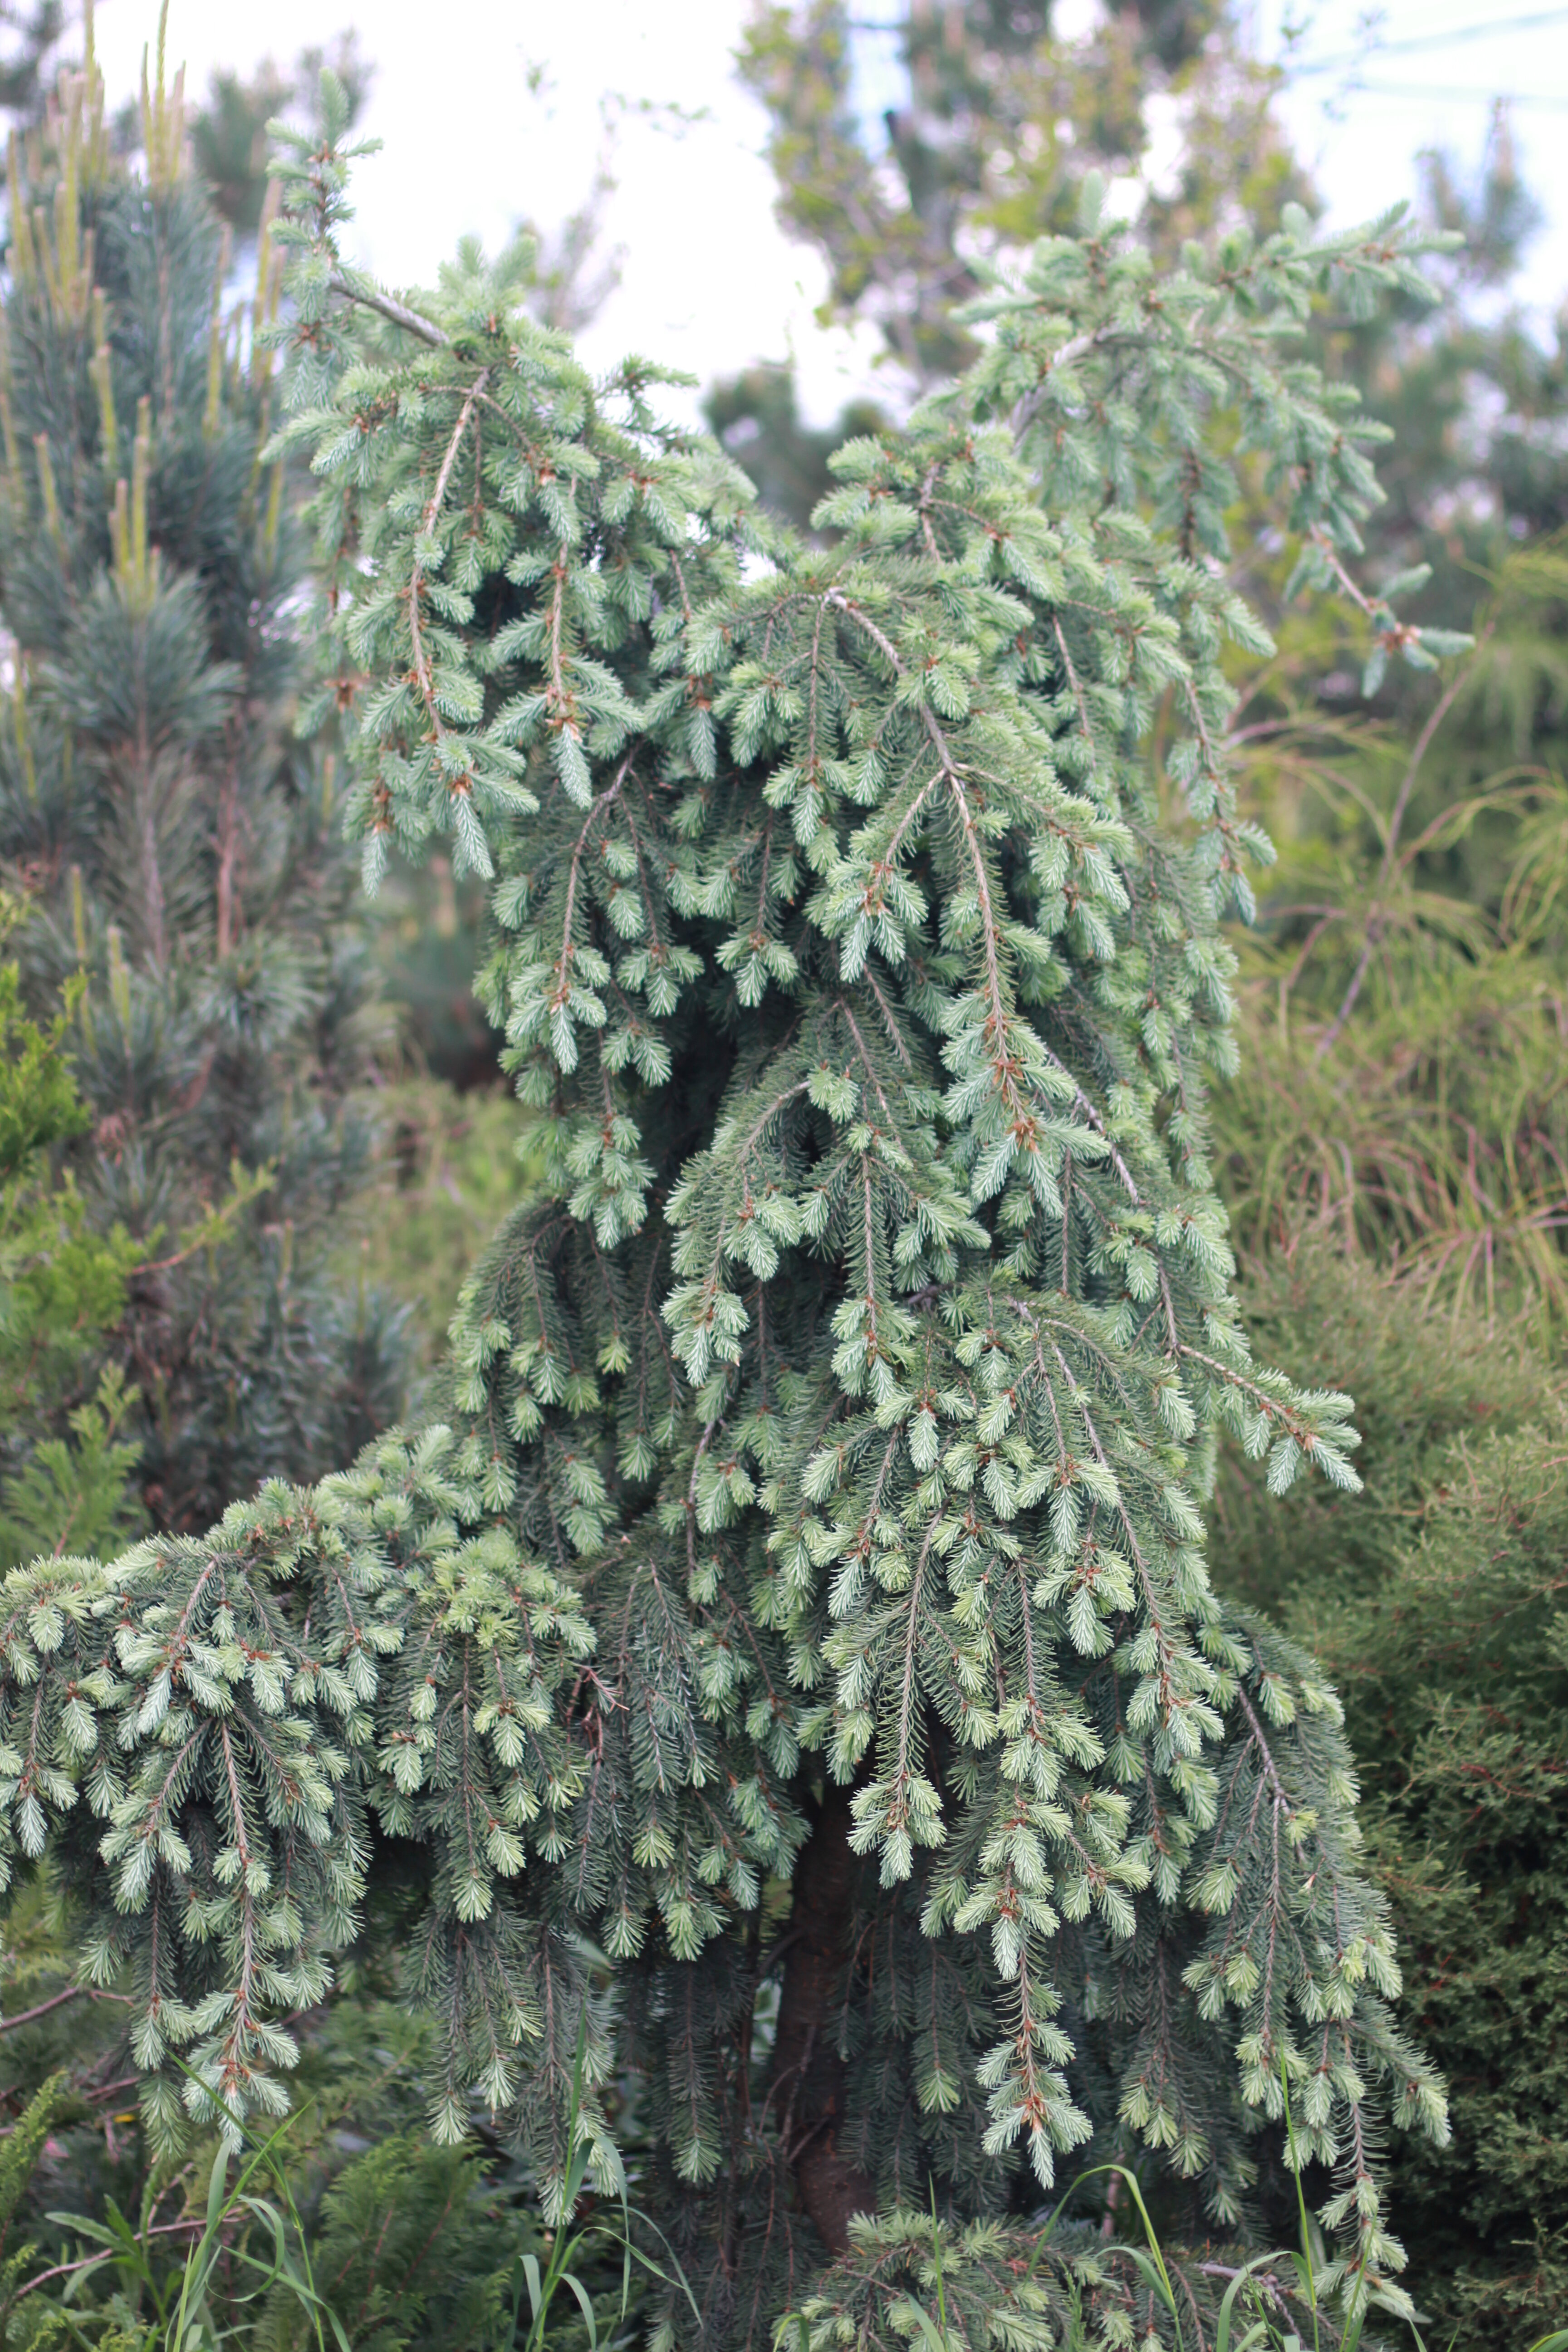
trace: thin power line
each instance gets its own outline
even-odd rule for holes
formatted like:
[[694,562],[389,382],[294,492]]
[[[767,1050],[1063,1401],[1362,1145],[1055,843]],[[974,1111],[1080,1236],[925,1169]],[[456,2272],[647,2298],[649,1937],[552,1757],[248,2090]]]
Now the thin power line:
[[1490,106],[1568,109],[1568,95],[1529,91],[1498,92],[1478,85],[1460,86],[1370,82],[1358,80],[1349,96],[1371,95],[1410,101],[1479,102]]
[[1370,43],[1364,49],[1296,64],[1285,63],[1285,70],[1295,78],[1352,68],[1394,55],[1403,55],[1517,32],[1537,29],[1568,19],[1568,6],[1559,6],[1510,18],[1490,20],[1394,41]]

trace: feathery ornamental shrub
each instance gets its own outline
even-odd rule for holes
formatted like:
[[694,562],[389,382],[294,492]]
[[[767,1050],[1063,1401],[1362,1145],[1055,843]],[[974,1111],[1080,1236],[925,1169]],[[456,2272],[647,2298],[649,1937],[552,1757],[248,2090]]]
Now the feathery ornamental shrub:
[[[7,1818],[98,1906],[88,1969],[132,1988],[151,2122],[284,2105],[289,2012],[322,1996],[372,1874],[416,1849],[425,1885],[410,1987],[443,2021],[435,2129],[455,2140],[485,2105],[555,2192],[576,2074],[600,2189],[620,2178],[614,2121],[630,2082],[650,2148],[637,2189],[680,2257],[708,2347],[758,2345],[792,2305],[811,2343],[886,2340],[935,2228],[969,2342],[1047,2343],[1069,2292],[1119,2331],[1168,2324],[1131,2265],[1030,2254],[1040,2193],[1100,2152],[1153,2150],[1169,2212],[1243,2235],[1261,2161],[1279,2168],[1284,2091],[1339,2253],[1319,2290],[1399,2298],[1374,2151],[1380,2116],[1444,2136],[1441,2090],[1390,2013],[1399,1980],[1384,1905],[1357,1871],[1353,1775],[1334,1697],[1304,1653],[1215,1594],[1202,1516],[1223,1428],[1284,1488],[1302,1465],[1351,1486],[1349,1405],[1249,1360],[1206,1155],[1205,1086],[1233,1060],[1222,915],[1266,845],[1237,820],[1226,779],[1225,646],[1266,646],[1225,580],[1226,445],[1260,447],[1310,588],[1342,574],[1375,488],[1353,394],[1289,358],[1289,336],[1320,288],[1352,306],[1421,286],[1400,222],[1312,246],[1303,219],[1161,277],[1084,202],[1081,236],[1039,245],[968,375],[892,433],[845,447],[814,549],[755,520],[747,483],[715,446],[660,425],[647,364],[595,382],[471,247],[414,309],[347,268],[342,107],[322,141],[288,140],[287,445],[311,452],[334,697],[353,712],[353,828],[369,874],[437,836],[491,882],[494,944],[479,982],[549,1139],[547,1196],[509,1219],[458,1303],[447,1417],[308,1490],[272,1485],[200,1541],[157,1537],[109,1567],[50,1560],[12,1581],[4,1622]],[[695,2340],[677,2294],[658,2341]],[[1432,656],[1381,607],[1389,645]]]

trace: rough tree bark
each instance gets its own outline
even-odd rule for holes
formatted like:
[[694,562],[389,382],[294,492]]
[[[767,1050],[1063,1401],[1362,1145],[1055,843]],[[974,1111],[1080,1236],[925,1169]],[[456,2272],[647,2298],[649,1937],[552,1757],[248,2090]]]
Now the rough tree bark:
[[846,2248],[852,2215],[876,2210],[873,2180],[840,2151],[837,2134],[846,2112],[846,2065],[838,2052],[836,2020],[849,1948],[860,1862],[849,1846],[852,1790],[829,1784],[824,1794],[811,1836],[800,1854],[794,1875],[791,1930],[774,2050],[773,2099],[800,2200],[826,2248],[836,2255]]

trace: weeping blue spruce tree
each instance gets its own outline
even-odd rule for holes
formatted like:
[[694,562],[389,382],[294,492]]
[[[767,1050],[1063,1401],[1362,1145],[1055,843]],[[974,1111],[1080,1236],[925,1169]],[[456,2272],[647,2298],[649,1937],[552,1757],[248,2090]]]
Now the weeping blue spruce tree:
[[[638,361],[596,381],[470,248],[429,295],[394,299],[342,261],[344,112],[329,87],[328,137],[286,141],[285,446],[311,457],[331,697],[351,714],[353,832],[368,875],[437,839],[489,882],[494,932],[478,983],[549,1147],[545,1194],[508,1220],[458,1303],[446,1415],[310,1488],[273,1484],[200,1540],[159,1536],[110,1565],[51,1559],[11,1580],[4,1615],[5,1795],[18,1863],[47,1853],[94,1918],[83,1969],[130,1991],[151,2126],[283,2108],[293,2047],[284,2017],[322,1998],[384,1868],[422,1890],[401,1965],[442,2026],[432,2127],[456,2140],[484,2110],[559,2204],[574,2115],[605,2194],[622,2179],[616,2131],[638,2135],[637,2193],[684,2273],[648,2323],[662,2346],[763,2347],[787,2311],[790,2344],[901,2343],[939,2250],[947,2326],[963,2345],[1049,2345],[1076,2308],[1118,2341],[1173,2327],[1152,2271],[1100,2237],[1100,2185],[1044,2241],[1039,2212],[1091,2162],[1138,2158],[1176,2238],[1246,2242],[1262,2181],[1306,2167],[1334,2256],[1316,2282],[1323,2316],[1400,2299],[1401,2253],[1378,2187],[1381,2121],[1446,2134],[1439,2084],[1394,2020],[1399,1973],[1382,1903],[1356,1869],[1355,1782],[1334,1696],[1306,1654],[1215,1591],[1203,1521],[1222,1431],[1281,1489],[1301,1471],[1352,1486],[1348,1399],[1297,1387],[1248,1357],[1207,1155],[1206,1092],[1235,1063],[1223,919],[1268,846],[1237,815],[1226,768],[1227,662],[1268,650],[1229,581],[1224,522],[1244,463],[1300,547],[1300,587],[1353,587],[1358,521],[1377,496],[1355,394],[1292,358],[1291,335],[1321,291],[1354,310],[1421,287],[1400,221],[1315,245],[1302,218],[1160,274],[1084,194],[1081,226],[977,307],[983,356],[903,427],[844,447],[814,548],[765,523],[722,452],[659,421],[658,371]],[[1175,2264],[1177,2311],[1211,2312],[1228,2271],[1212,2253]],[[1378,654],[1435,651],[1373,598]]]

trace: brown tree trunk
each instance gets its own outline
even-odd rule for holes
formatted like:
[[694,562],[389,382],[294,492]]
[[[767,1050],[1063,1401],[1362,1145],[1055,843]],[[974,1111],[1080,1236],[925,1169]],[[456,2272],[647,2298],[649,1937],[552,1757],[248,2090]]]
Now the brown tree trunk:
[[235,943],[237,931],[237,904],[235,885],[239,843],[239,824],[237,779],[232,768],[224,788],[219,824],[219,854],[216,889],[216,951],[220,960],[226,959]]
[[811,1835],[798,1859],[794,1875],[791,1936],[776,2034],[772,2094],[786,2156],[793,2164],[800,2200],[830,2252],[837,2254],[847,2245],[850,2217],[876,2210],[872,2179],[839,2152],[838,2138],[846,2110],[846,2067],[837,2050],[836,2016],[849,1946],[859,1860],[849,1848],[851,1790],[828,1785]]

